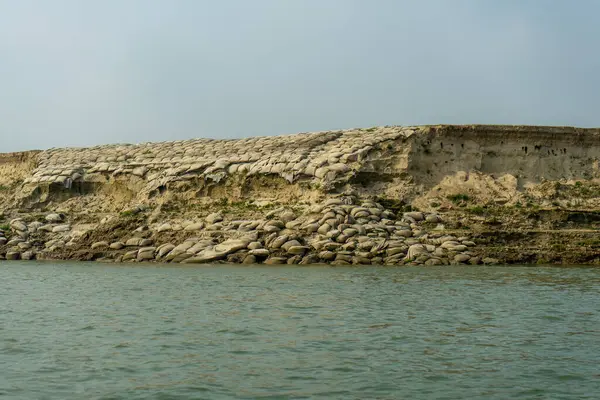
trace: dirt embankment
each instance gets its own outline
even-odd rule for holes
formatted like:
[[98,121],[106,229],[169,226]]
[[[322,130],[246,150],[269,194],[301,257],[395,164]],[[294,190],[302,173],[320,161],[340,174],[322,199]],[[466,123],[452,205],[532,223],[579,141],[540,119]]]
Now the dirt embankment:
[[561,127],[497,126],[462,126],[381,127],[234,140],[199,139],[175,142],[111,145],[80,149],[53,149],[49,151],[0,154],[0,232],[0,256],[8,258],[63,258],[111,261],[158,261],[304,263],[423,265],[463,263],[597,263],[600,249],[595,237],[600,221],[600,130]]

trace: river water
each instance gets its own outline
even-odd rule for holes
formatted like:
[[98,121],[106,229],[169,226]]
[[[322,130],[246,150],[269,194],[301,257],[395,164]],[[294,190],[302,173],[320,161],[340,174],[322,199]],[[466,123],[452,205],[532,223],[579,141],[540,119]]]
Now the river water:
[[437,268],[204,266],[198,267],[0,262],[0,398],[15,399],[506,399],[600,399],[600,269],[536,267],[441,267]]

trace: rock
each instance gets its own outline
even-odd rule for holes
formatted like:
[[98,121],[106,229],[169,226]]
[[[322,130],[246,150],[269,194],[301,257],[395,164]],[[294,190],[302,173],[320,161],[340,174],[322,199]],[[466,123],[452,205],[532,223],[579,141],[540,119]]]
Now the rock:
[[58,233],[67,232],[71,230],[71,226],[67,224],[63,225],[59,225],[55,226],[52,230],[53,233]]
[[399,254],[405,254],[406,250],[405,245],[404,247],[400,247],[388,248],[386,251],[387,256],[393,256]]
[[140,249],[138,253],[137,258],[138,261],[142,261],[153,260],[156,249],[155,247],[145,247]]
[[475,265],[481,264],[481,258],[477,257],[471,257],[471,259],[469,261],[470,264]]
[[253,242],[249,243],[247,248],[250,250],[261,249],[263,247],[261,243],[259,242]]
[[317,255],[313,254],[307,254],[307,255],[303,257],[299,264],[301,265],[305,265],[316,264],[320,261]]
[[339,249],[342,245],[338,243],[332,242],[327,242],[321,247],[325,250],[331,251]]
[[337,261],[338,261],[342,260],[347,262],[350,263],[352,262],[353,258],[351,255],[347,254],[337,253],[335,259]]
[[426,222],[431,223],[438,223],[442,221],[440,217],[438,215],[434,214],[429,214],[425,219]]
[[269,256],[270,255],[270,251],[268,249],[264,249],[263,248],[259,249],[254,249],[249,251],[249,254],[254,256],[258,258],[265,258]]
[[353,258],[352,256],[352,264],[359,265],[367,265],[371,264],[371,260],[367,257],[358,256],[354,256]]
[[296,217],[294,213],[290,211],[286,211],[280,215],[280,219],[286,224],[296,219]]
[[142,239],[139,244],[139,246],[145,247],[147,246],[151,246],[153,244],[153,240],[151,239]]
[[271,257],[266,260],[265,261],[264,263],[268,265],[282,265],[287,264],[287,258],[285,257]]
[[430,259],[431,257],[429,254],[425,253],[418,255],[414,260],[415,262],[420,263],[424,263]]
[[129,239],[125,242],[125,246],[129,247],[133,247],[140,246],[142,242],[145,239],[141,238],[134,237]]
[[28,242],[21,242],[17,245],[20,250],[27,250],[31,248],[33,246]]
[[335,259],[336,255],[334,252],[328,251],[323,251],[318,254],[319,258],[325,261],[332,261]]
[[224,258],[228,255],[239,250],[245,249],[248,245],[249,241],[237,239],[229,239],[211,249],[206,249],[202,251],[194,256],[185,260],[184,263],[205,263],[220,260]]
[[218,213],[210,213],[205,219],[206,222],[210,224],[212,224],[223,221],[223,217],[222,214]]
[[161,225],[155,230],[158,232],[162,232],[169,231],[173,230],[173,228],[171,224],[169,223],[165,223]]
[[449,240],[443,242],[440,247],[446,249],[451,249],[457,246],[459,246],[459,244],[457,241]]
[[326,235],[332,228],[329,224],[325,223],[319,227],[317,231],[318,233],[322,235]]
[[109,243],[105,241],[100,241],[102,242],[96,242],[91,245],[91,249],[93,250],[101,248],[107,248],[109,247]]
[[288,251],[292,247],[302,247],[302,244],[297,240],[288,240],[290,241],[286,241],[281,247],[283,250]]
[[430,258],[424,262],[424,265],[429,266],[443,265],[442,261],[438,258]]
[[406,258],[411,260],[416,258],[420,255],[427,254],[428,252],[426,248],[423,244],[414,244],[409,247]]
[[263,228],[263,229],[265,232],[270,233],[279,232],[281,229],[279,227],[271,225],[268,225]]
[[416,221],[422,221],[424,220],[424,216],[422,212],[407,212],[403,214],[406,217],[408,217]]
[[174,245],[169,243],[161,246],[157,249],[158,257],[161,258],[162,258],[169,254],[175,247]]
[[183,229],[186,231],[198,231],[203,229],[205,225],[204,224],[203,222],[195,222],[197,223],[192,223],[188,225]]
[[290,265],[299,264],[302,259],[303,258],[299,255],[295,255],[293,256],[287,260],[287,264]]
[[250,254],[248,254],[244,259],[242,262],[244,264],[256,264],[257,262],[257,260],[255,256]]
[[28,225],[28,231],[32,232],[36,232],[38,229],[39,228],[44,225],[43,223],[36,221],[34,221]]
[[468,255],[462,254],[458,254],[454,257],[454,261],[458,263],[464,263],[470,260],[471,257]]
[[125,247],[125,244],[121,242],[114,242],[109,245],[109,248],[115,250],[119,250]]
[[148,168],[141,166],[143,167],[138,167],[133,169],[131,173],[136,176],[143,177],[145,176],[148,171]]
[[289,237],[288,235],[277,236],[270,244],[269,247],[274,249],[278,249],[280,248],[288,241]]
[[308,247],[304,246],[290,246],[287,250],[288,253],[294,255],[304,255],[309,249]]
[[39,231],[48,232],[52,232],[54,225],[44,225],[36,229]]
[[[317,232],[319,228],[319,224],[317,223],[313,223],[306,225],[304,228],[309,234]],[[286,227],[287,229],[287,225],[286,223]]]
[[12,222],[11,220],[10,227],[14,230],[23,232],[27,231],[27,225],[21,221],[19,220],[13,220]]
[[[175,258],[183,254],[187,254],[185,252],[196,244],[192,241],[186,241],[172,249],[168,255],[165,258],[166,261],[175,261]],[[187,258],[191,257],[191,254],[188,254]]]
[[63,221],[64,220],[64,216],[63,214],[55,213],[51,213],[45,217],[45,220],[50,223],[59,223]]

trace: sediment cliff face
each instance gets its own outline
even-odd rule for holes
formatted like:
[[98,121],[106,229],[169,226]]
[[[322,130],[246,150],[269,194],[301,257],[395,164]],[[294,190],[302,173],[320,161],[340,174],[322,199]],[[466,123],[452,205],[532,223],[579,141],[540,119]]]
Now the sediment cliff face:
[[[68,258],[123,260],[128,238],[145,239],[177,247],[194,234],[211,249],[229,240],[242,240],[247,245],[223,255],[241,261],[254,250],[265,249],[255,263],[275,258],[300,262],[307,256],[311,262],[388,263],[427,263],[482,262],[486,255],[502,258],[500,252],[489,243],[489,232],[515,229],[565,231],[572,212],[595,213],[600,195],[596,181],[600,176],[600,130],[562,127],[472,126],[382,127],[231,140],[200,139],[172,142],[111,145],[79,149],[54,149],[38,152],[0,154],[0,211],[4,209],[6,240],[0,239],[0,253],[11,257]],[[276,232],[303,249],[283,254],[280,247],[268,248],[267,241]],[[336,254],[322,258],[311,243],[327,240],[340,245]],[[108,253],[98,252],[103,246],[91,242],[110,229],[117,233],[106,246]],[[552,209],[553,218],[530,219],[526,213]],[[156,259],[159,247],[147,246],[142,260]],[[587,219],[580,234],[593,235],[595,221]],[[385,241],[358,251],[360,243],[372,241],[375,237]],[[391,241],[400,250],[384,257]],[[588,247],[586,263],[595,258],[595,250]],[[473,236],[480,235],[481,246],[474,247]],[[452,241],[454,252],[439,246]],[[278,230],[265,229],[274,218]],[[255,227],[247,231],[239,228],[258,221]],[[252,232],[250,241],[239,237],[242,233]],[[113,243],[123,243],[123,248],[111,249]],[[219,221],[206,221],[215,212]],[[203,228],[185,230],[192,224]]]

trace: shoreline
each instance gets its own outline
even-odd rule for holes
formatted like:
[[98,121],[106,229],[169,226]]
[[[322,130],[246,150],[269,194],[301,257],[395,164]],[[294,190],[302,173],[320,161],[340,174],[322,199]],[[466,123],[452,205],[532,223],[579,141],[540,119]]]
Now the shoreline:
[[391,126],[233,140],[197,139],[193,140],[0,154],[0,258],[122,262],[211,263],[221,261],[234,264],[423,265],[513,265],[600,265],[600,167],[600,129],[522,126],[437,125],[416,127]]

